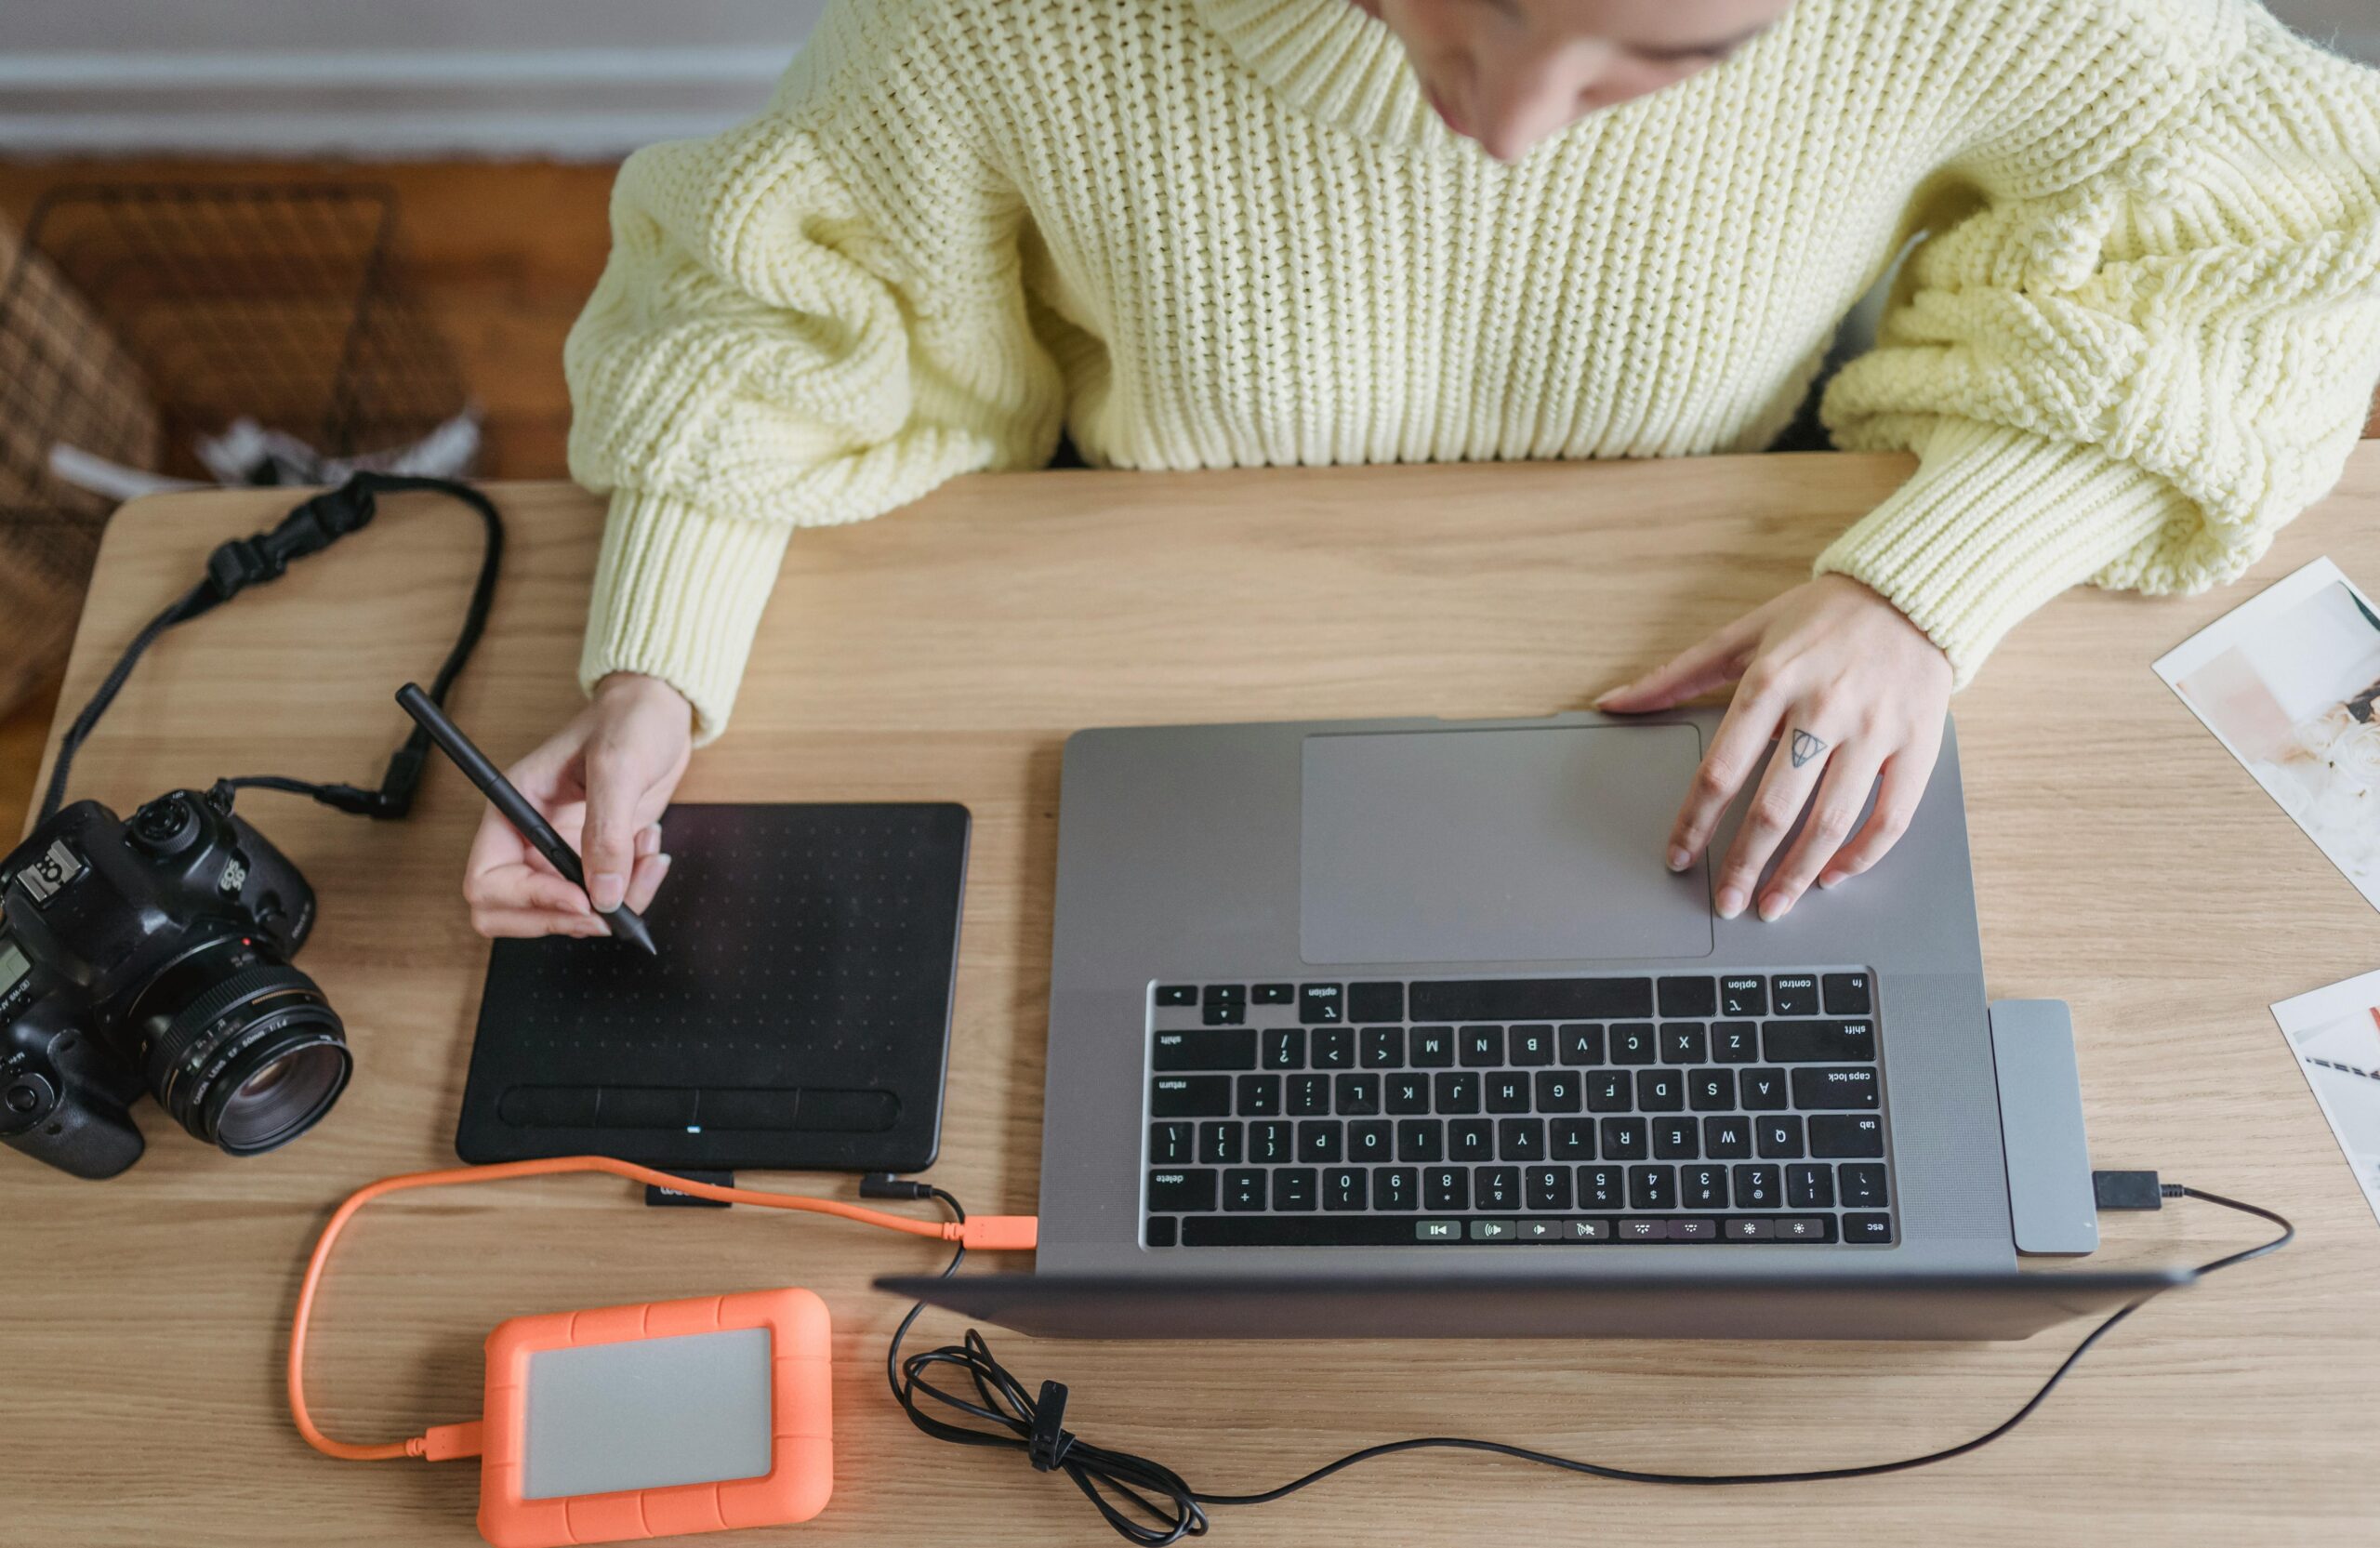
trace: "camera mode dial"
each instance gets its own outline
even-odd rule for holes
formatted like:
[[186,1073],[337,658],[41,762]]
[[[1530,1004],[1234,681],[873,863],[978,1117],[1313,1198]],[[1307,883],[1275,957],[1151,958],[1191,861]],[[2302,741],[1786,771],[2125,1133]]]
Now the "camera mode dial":
[[162,859],[179,854],[196,841],[202,832],[199,818],[187,797],[177,791],[155,798],[136,811],[129,826],[132,839],[140,849]]

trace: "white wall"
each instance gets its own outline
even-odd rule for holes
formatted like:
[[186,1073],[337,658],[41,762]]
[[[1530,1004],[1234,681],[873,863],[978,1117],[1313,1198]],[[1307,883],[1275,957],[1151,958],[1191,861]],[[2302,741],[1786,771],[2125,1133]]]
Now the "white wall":
[[[757,106],[813,21],[825,0],[0,0],[0,153],[124,150],[326,152],[398,155],[446,152],[611,156],[654,139],[715,128]],[[2273,9],[2310,34],[2380,60],[2380,0],[2269,0]]]
[[758,107],[826,3],[822,0],[0,0],[0,154],[102,151],[537,154],[608,157],[657,139],[707,131]]

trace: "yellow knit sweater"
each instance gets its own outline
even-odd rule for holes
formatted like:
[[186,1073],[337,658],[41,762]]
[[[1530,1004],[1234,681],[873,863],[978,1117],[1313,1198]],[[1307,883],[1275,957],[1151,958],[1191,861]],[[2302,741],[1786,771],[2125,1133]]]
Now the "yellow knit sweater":
[[1042,464],[1064,429],[1090,461],[1126,469],[1679,455],[1762,448],[1791,418],[1840,319],[1914,232],[1930,232],[1897,288],[1880,347],[1837,377],[1825,410],[1841,444],[1919,452],[1916,476],[1818,560],[1887,595],[1948,651],[1963,681],[2018,618],[2075,582],[2175,590],[2232,578],[2339,475],[2380,367],[2380,78],[2294,38],[2250,0],[1806,0],[1719,69],[1576,125],[1508,168],[1450,135],[1430,112],[1392,34],[1342,0],[851,0],[832,8],[761,115],[717,138],[650,147],[619,178],[611,265],[569,344],[575,475],[613,496],[581,670],[652,672],[688,694],[706,739],[721,729],[791,529],[876,517],[960,472]]

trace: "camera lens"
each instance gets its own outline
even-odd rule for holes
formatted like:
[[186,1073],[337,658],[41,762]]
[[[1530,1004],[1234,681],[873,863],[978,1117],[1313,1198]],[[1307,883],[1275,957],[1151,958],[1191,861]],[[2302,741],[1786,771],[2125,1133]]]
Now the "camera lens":
[[252,1155],[284,1144],[312,1126],[336,1103],[353,1065],[339,1020],[311,978],[295,968],[265,959],[245,940],[196,952],[167,971],[144,996],[144,1027],[151,1030],[147,1065],[150,1088],[161,1105],[192,1135],[234,1155]]

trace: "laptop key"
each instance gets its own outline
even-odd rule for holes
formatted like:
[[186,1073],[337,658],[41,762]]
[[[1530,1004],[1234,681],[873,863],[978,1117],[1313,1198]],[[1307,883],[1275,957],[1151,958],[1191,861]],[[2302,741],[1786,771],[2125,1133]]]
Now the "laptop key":
[[1778,1239],[1781,1241],[1832,1241],[1834,1237],[1834,1224],[1831,1216],[1783,1216],[1777,1220]]
[[1593,1218],[1573,1218],[1564,1222],[1564,1239],[1575,1242],[1609,1241],[1612,1237],[1611,1223],[1607,1220]]
[[1509,1243],[1517,1239],[1517,1223],[1508,1220],[1474,1219],[1468,1223],[1468,1239],[1474,1242]]
[[1673,1241],[1714,1241],[1719,1239],[1717,1220],[1706,1218],[1675,1218],[1667,1223],[1669,1239]]
[[1611,1063],[1618,1065],[1634,1065],[1655,1064],[1658,1058],[1658,1040],[1654,1026],[1648,1023],[1624,1023],[1612,1025],[1606,1030]]
[[1680,1198],[1686,1208],[1701,1210],[1723,1210],[1728,1207],[1727,1171],[1724,1166],[1705,1164],[1680,1168]]
[[1201,1003],[1205,1005],[1245,1004],[1247,1000],[1246,986],[1234,984],[1211,984],[1204,986],[1201,995]]
[[1189,985],[1159,986],[1155,991],[1155,1004],[1160,1007],[1185,1007],[1197,1005],[1198,999],[1197,986]]
[[1805,1111],[1873,1110],[1880,1105],[1878,1071],[1873,1066],[1795,1068],[1791,1075],[1794,1106]]
[[1877,1054],[1872,1024],[1866,1021],[1806,1021],[1803,1022],[1769,1022],[1765,1030],[1765,1055],[1773,1063],[1873,1062]]
[[1448,1158],[1450,1161],[1485,1162],[1493,1158],[1493,1120],[1483,1118],[1460,1118],[1449,1120],[1447,1125]]
[[1235,1000],[1218,1003],[1205,1003],[1201,1009],[1201,1019],[1203,1025],[1210,1027],[1243,1025],[1247,1018],[1247,1008],[1244,1001]]
[[1394,1158],[1392,1126],[1387,1120],[1373,1119],[1352,1123],[1348,1126],[1347,1158],[1350,1163],[1367,1164],[1384,1163]]
[[1787,1105],[1787,1088],[1784,1072],[1774,1068],[1757,1068],[1741,1071],[1739,1078],[1739,1105],[1747,1111],[1783,1111]]
[[1292,1117],[1313,1117],[1329,1113],[1330,1076],[1318,1074],[1303,1074],[1287,1078],[1287,1110]]
[[1651,1120],[1652,1155],[1658,1159],[1697,1159],[1699,1156],[1697,1121],[1687,1118],[1667,1118]]
[[1653,1009],[1652,981],[1648,978],[1580,977],[1547,979],[1504,979],[1415,982],[1408,988],[1409,1011],[1414,1019],[1488,1022],[1606,1020],[1617,1017],[1650,1015]]
[[1238,1164],[1242,1158],[1243,1127],[1239,1122],[1211,1121],[1198,1124],[1198,1159],[1203,1165],[1230,1166]]
[[1409,1063],[1416,1068],[1449,1068],[1454,1064],[1454,1028],[1446,1025],[1411,1027]]
[[1742,1210],[1772,1210],[1781,1207],[1781,1181],[1778,1169],[1775,1165],[1751,1164],[1735,1166],[1732,1171],[1732,1187],[1735,1208]]
[[1538,1070],[1534,1078],[1535,1107],[1538,1112],[1548,1114],[1580,1113],[1582,1108],[1581,1082],[1578,1075],[1567,1069]]
[[1701,1023],[1671,1023],[1660,1027],[1661,1062],[1673,1065],[1697,1065],[1707,1062],[1708,1045],[1706,1029]]
[[1152,1082],[1151,1117],[1156,1118],[1229,1117],[1232,1083],[1229,1076],[1178,1076],[1158,1078]]
[[1361,1044],[1361,1063],[1366,1069],[1394,1069],[1404,1065],[1404,1028],[1396,1026],[1375,1026],[1363,1029]]
[[1469,1169],[1441,1166],[1424,1169],[1422,1175],[1423,1204],[1425,1209],[1439,1211],[1461,1211],[1469,1209]]
[[1155,1037],[1153,1068],[1160,1072],[1254,1070],[1257,1066],[1257,1035],[1245,1027],[1158,1032]]
[[1152,1247],[1170,1247],[1176,1244],[1179,1225],[1178,1218],[1168,1216],[1151,1216],[1146,1223],[1146,1245]]
[[1441,1114],[1474,1114],[1480,1110],[1480,1083],[1477,1074],[1466,1072],[1445,1072],[1434,1077],[1435,1109]]
[[1149,1158],[1152,1165],[1185,1165],[1194,1158],[1194,1125],[1187,1121],[1152,1123],[1150,1132]]
[[1504,1035],[1502,1026],[1463,1026],[1459,1033],[1459,1055],[1461,1064],[1467,1068],[1493,1068],[1504,1065]]
[[1598,1113],[1628,1112],[1633,1108],[1633,1086],[1627,1073],[1611,1070],[1603,1070],[1590,1074],[1586,1079],[1586,1106],[1588,1111]]
[[1289,1121],[1271,1120],[1250,1123],[1247,1140],[1247,1155],[1250,1162],[1272,1163],[1285,1162],[1294,1158],[1294,1128]]
[[1548,1142],[1550,1158],[1558,1160],[1589,1160],[1594,1158],[1594,1123],[1585,1118],[1557,1118],[1551,1123]]
[[1312,1211],[1316,1206],[1316,1171],[1310,1167],[1276,1168],[1273,1172],[1273,1207],[1276,1211],[1293,1212]]
[[1817,1014],[1818,1010],[1817,980],[1814,975],[1807,973],[1772,975],[1771,983],[1772,1013],[1778,1016],[1805,1016]]
[[1417,1241],[1435,1242],[1460,1241],[1462,1237],[1463,1223],[1458,1220],[1421,1220],[1415,1223],[1414,1237]]
[[1305,1031],[1302,1027],[1269,1028],[1260,1033],[1262,1065],[1266,1070],[1302,1070],[1305,1064]]
[[1316,1027],[1311,1034],[1311,1063],[1315,1069],[1339,1070],[1351,1069],[1355,1065],[1355,1029],[1342,1025]]
[[1748,1064],[1757,1062],[1759,1055],[1757,1024],[1747,1021],[1726,1021],[1712,1024],[1710,1030],[1712,1061],[1722,1064]]
[[1223,1173],[1223,1211],[1236,1212],[1262,1212],[1267,1206],[1267,1172],[1258,1169],[1236,1169]]
[[1754,1124],[1756,1149],[1763,1159],[1783,1159],[1799,1158],[1805,1155],[1803,1119],[1797,1115],[1781,1115],[1759,1118]]
[[1526,1219],[1518,1223],[1519,1239],[1525,1243],[1544,1243],[1558,1242],[1563,1239],[1561,1222],[1554,1220],[1541,1219]]
[[1834,1158],[1876,1158],[1884,1155],[1881,1119],[1873,1116],[1821,1114],[1812,1116],[1807,1122],[1810,1151],[1812,1157]]
[[1537,1024],[1512,1026],[1508,1035],[1510,1061],[1514,1065],[1530,1067],[1549,1065],[1553,1063],[1554,1054],[1554,1032],[1551,1025]]
[[1236,1082],[1236,1112],[1245,1118],[1277,1116],[1281,1110],[1281,1080],[1278,1076],[1251,1074],[1240,1076]]
[[1368,1173],[1365,1168],[1342,1166],[1327,1169],[1322,1177],[1322,1200],[1325,1211],[1359,1211],[1367,1208],[1368,1200]]
[[1848,1243],[1870,1244],[1889,1244],[1894,1239],[1891,1217],[1884,1213],[1856,1212],[1844,1214],[1842,1221],[1843,1239]]
[[1535,1212],[1558,1213],[1570,1210],[1572,1197],[1572,1175],[1569,1168],[1559,1166],[1537,1166],[1525,1169],[1524,1186],[1527,1209]]
[[1508,1118],[1500,1120],[1498,1131],[1498,1158],[1506,1161],[1532,1161],[1544,1158],[1546,1151],[1545,1125],[1542,1119]]
[[1628,1243],[1663,1242],[1667,1240],[1667,1222],[1646,1218],[1624,1218],[1616,1222],[1614,1240]]
[[1297,1154],[1299,1161],[1310,1163],[1332,1163],[1341,1161],[1344,1155],[1344,1127],[1338,1119],[1302,1121],[1298,1125]]
[[1474,1175],[1474,1207],[1481,1210],[1516,1211],[1521,1208],[1522,1195],[1519,1170],[1510,1165],[1476,1168]]
[[1833,1169],[1825,1163],[1799,1163],[1786,1168],[1786,1197],[1789,1208],[1803,1210],[1832,1209],[1835,1204]]
[[1295,1002],[1295,987],[1289,984],[1261,984],[1254,986],[1251,994],[1251,1002],[1260,1005],[1289,1005]]
[[1420,1206],[1417,1171],[1409,1167],[1390,1167],[1376,1170],[1373,1174],[1372,1195],[1374,1209],[1388,1211],[1412,1211]]
[[1687,1082],[1689,1106],[1697,1112],[1725,1112],[1733,1110],[1736,1105],[1736,1084],[1734,1071],[1721,1068],[1705,1068],[1692,1072]]
[[1531,1104],[1531,1079],[1526,1073],[1504,1072],[1487,1076],[1484,1080],[1486,1111],[1496,1114],[1528,1113]]
[[1884,1167],[1880,1163],[1844,1163],[1837,1169],[1843,1205],[1847,1209],[1883,1209],[1888,1203]]
[[1730,1218],[1724,1223],[1723,1232],[1726,1239],[1739,1241],[1768,1241],[1776,1239],[1775,1222],[1773,1217]]
[[1572,1066],[1589,1066],[1604,1064],[1604,1028],[1599,1025],[1569,1024],[1557,1028],[1558,1053],[1562,1064]]
[[1581,1166],[1577,1172],[1578,1197],[1580,1208],[1594,1210],[1617,1210],[1626,1208],[1624,1170],[1617,1165]]
[[1387,1077],[1384,1082],[1383,1105],[1393,1115],[1424,1114],[1430,1110],[1430,1094],[1428,1078],[1418,1074],[1403,1074]]
[[1395,1126],[1397,1160],[1409,1162],[1435,1162],[1444,1159],[1444,1124],[1438,1119],[1400,1120]]
[[1640,1165],[1629,1167],[1629,1208],[1641,1211],[1664,1211],[1675,1208],[1677,1199],[1674,1168],[1664,1165]]
[[1337,1077],[1334,1083],[1334,1110],[1340,1115],[1351,1117],[1367,1117],[1380,1113],[1382,1099],[1382,1078],[1372,1074],[1344,1074]]
[[1359,1023],[1380,1023],[1401,1022],[1405,1019],[1405,986],[1398,982],[1367,982],[1351,984],[1348,987],[1345,1000],[1347,1020]]
[[1602,1119],[1600,1139],[1602,1155],[1608,1159],[1633,1160],[1646,1158],[1648,1154],[1648,1136],[1646,1119],[1633,1118]]
[[1757,974],[1723,976],[1719,982],[1719,1014],[1729,1017],[1761,1017],[1769,1013],[1765,978]]
[[1637,1109],[1646,1113],[1683,1111],[1685,1106],[1685,1082],[1681,1072],[1670,1069],[1640,1071],[1636,1077]]
[[1460,1240],[1461,1221],[1443,1223],[1453,1227],[1454,1235],[1441,1239],[1419,1234],[1420,1224],[1409,1217],[1352,1212],[1321,1214],[1308,1212],[1278,1215],[1223,1214],[1187,1217],[1182,1224],[1181,1242],[1185,1247],[1384,1247],[1411,1245],[1418,1240]]
[[1710,977],[1662,977],[1658,983],[1658,1007],[1663,1017],[1707,1017],[1716,1012],[1717,998],[1713,983]]
[[1345,1021],[1342,986],[1336,984],[1306,984],[1300,987],[1299,998],[1300,1019],[1309,1025],[1336,1024]]
[[1146,1203],[1150,1213],[1172,1213],[1208,1211],[1217,1208],[1219,1174],[1209,1169],[1169,1169],[1150,1171]]
[[1752,1140],[1750,1119],[1740,1117],[1714,1118],[1704,1119],[1704,1154],[1712,1159],[1741,1159],[1752,1156]]
[[1871,1012],[1871,993],[1869,976],[1863,972],[1826,974],[1822,981],[1824,1008],[1828,1013],[1839,1015],[1866,1015]]

